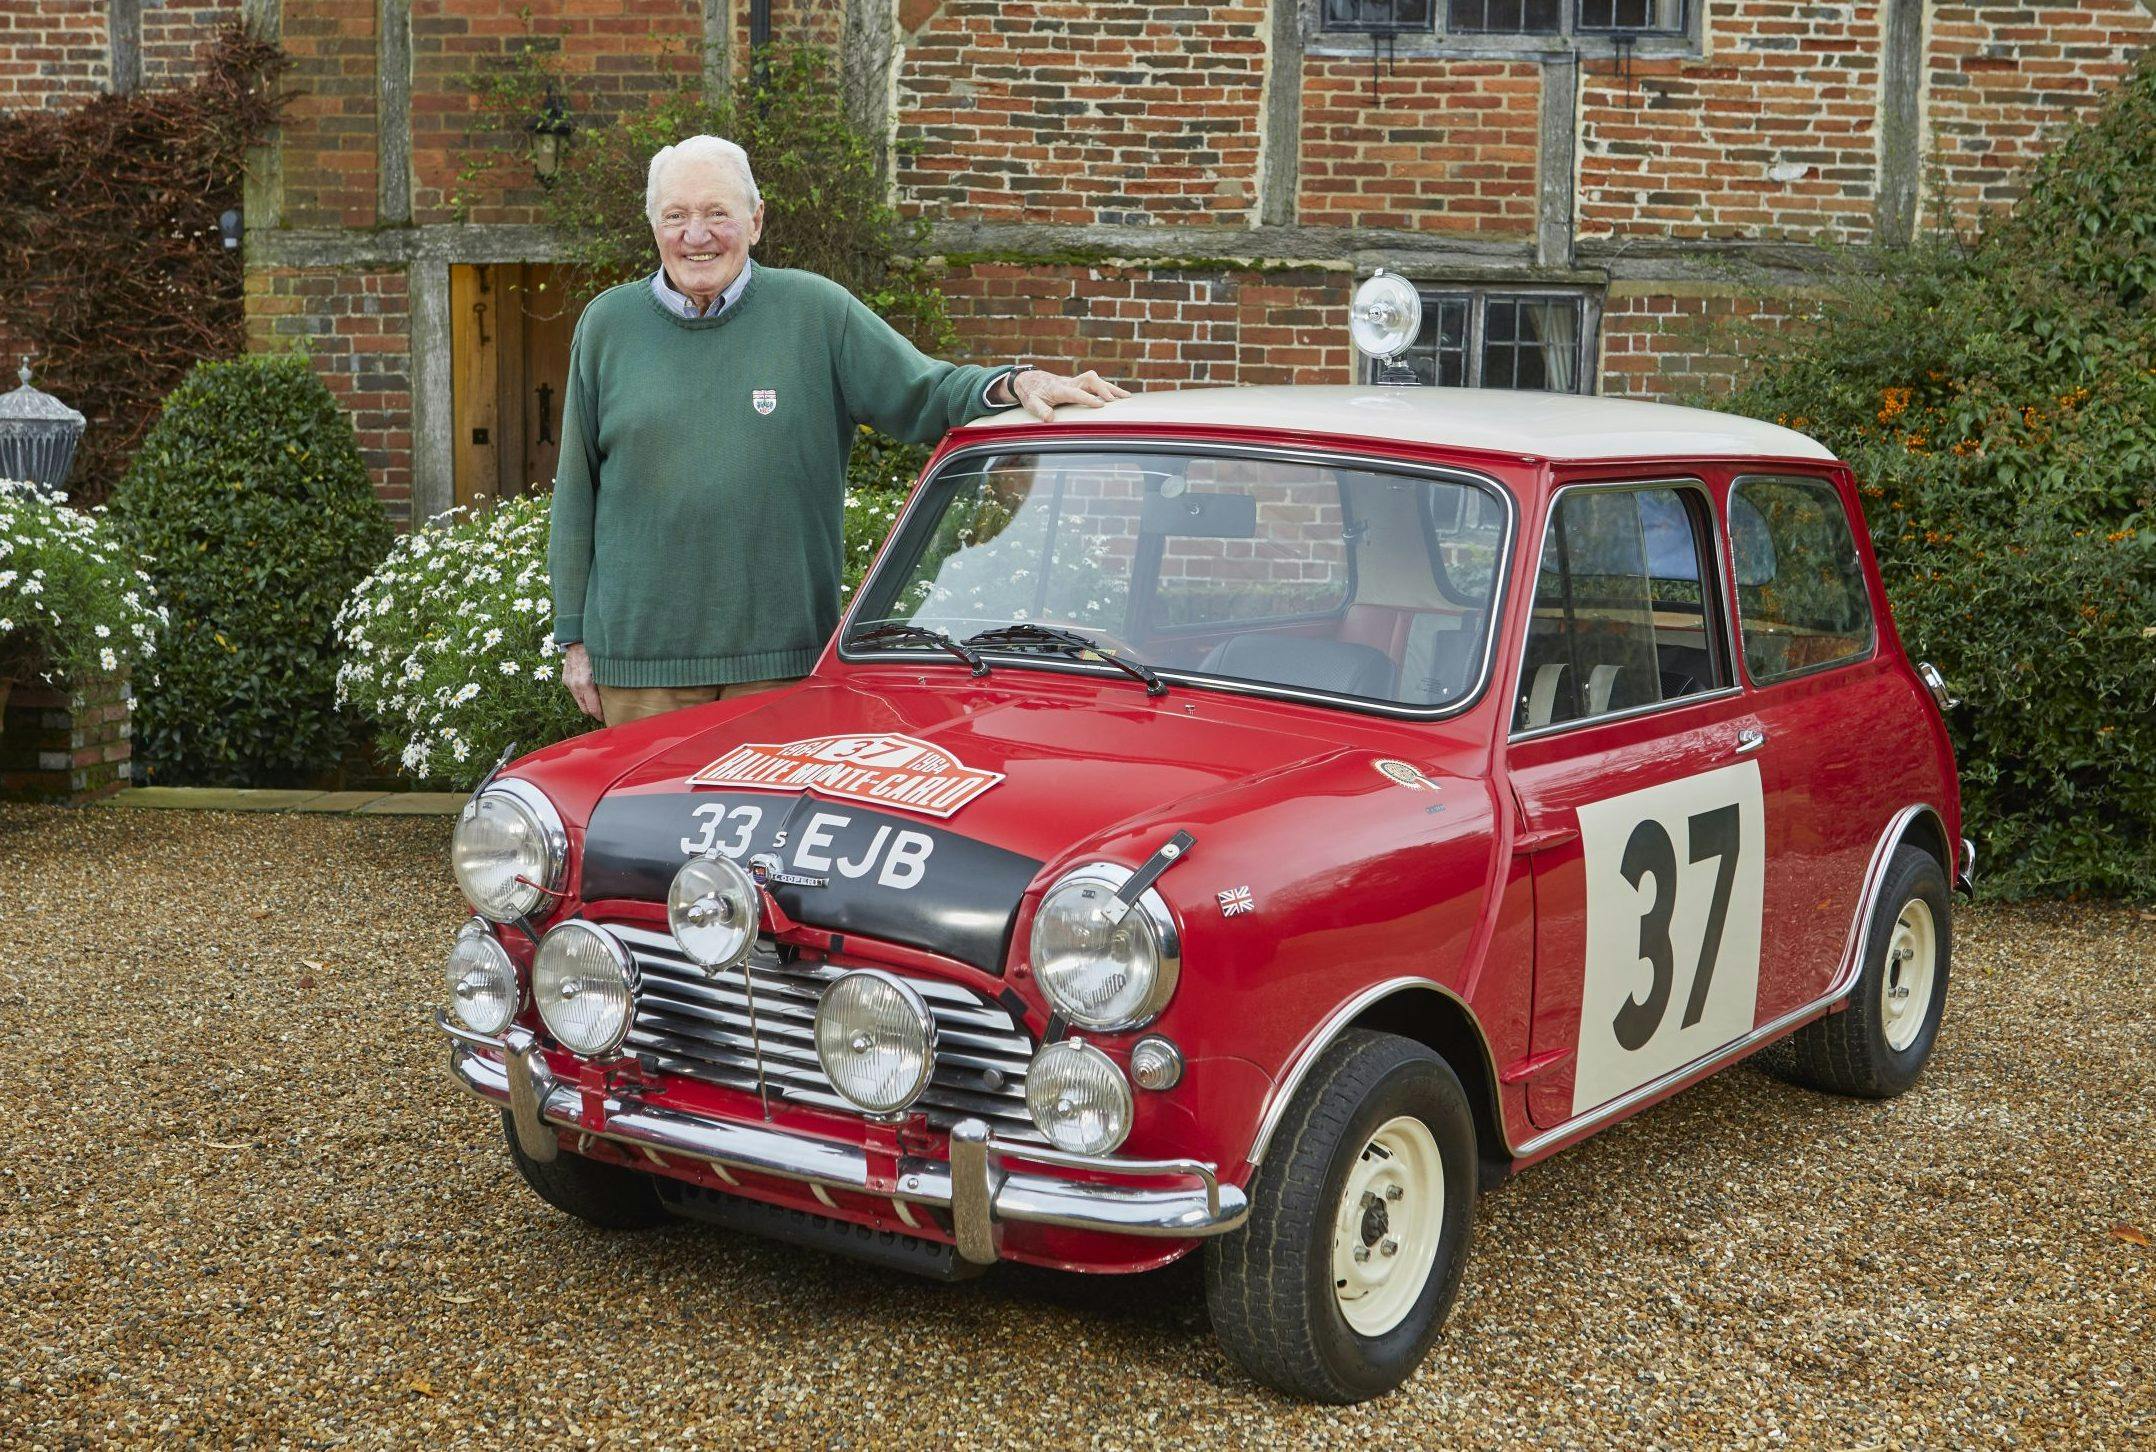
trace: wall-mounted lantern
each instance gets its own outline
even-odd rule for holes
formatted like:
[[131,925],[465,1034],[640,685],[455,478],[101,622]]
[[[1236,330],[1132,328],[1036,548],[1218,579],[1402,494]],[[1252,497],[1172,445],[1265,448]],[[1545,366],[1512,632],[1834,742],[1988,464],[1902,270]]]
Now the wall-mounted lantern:
[[230,251],[239,250],[242,240],[242,213],[236,209],[227,209],[220,214],[219,223],[222,244],[225,250]]
[[564,144],[574,130],[566,106],[555,85],[550,80],[542,112],[531,122],[530,137],[532,163],[535,173],[542,185],[551,186],[558,175]]
[[19,371],[22,386],[0,397],[0,478],[27,480],[58,492],[68,477],[85,424],[84,415],[31,386],[29,362],[26,356]]

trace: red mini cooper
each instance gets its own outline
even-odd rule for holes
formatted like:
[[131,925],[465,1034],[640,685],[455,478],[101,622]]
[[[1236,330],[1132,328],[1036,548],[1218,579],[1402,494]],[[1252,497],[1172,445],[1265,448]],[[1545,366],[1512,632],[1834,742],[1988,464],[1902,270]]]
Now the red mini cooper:
[[953,432],[934,458],[829,649],[802,684],[583,736],[513,762],[477,791],[455,828],[454,869],[476,911],[447,960],[454,1075],[503,1109],[510,1156],[543,1200],[596,1225],[629,1228],[683,1215],[949,1278],[1009,1260],[1090,1273],[1142,1272],[1202,1248],[1213,1324],[1232,1358],[1259,1380],[1309,1398],[1349,1402],[1389,1390],[1418,1365],[1458,1287],[1479,1190],[1757,1050],[1802,1083],[1868,1097],[1907,1089],[1931,1054],[1948,985],[1950,883],[1972,871],[1937,677],[1902,653],[1846,466],[1799,433],[1711,412],[1562,395],[1367,386],[1147,394],[1043,425],[1007,414]]

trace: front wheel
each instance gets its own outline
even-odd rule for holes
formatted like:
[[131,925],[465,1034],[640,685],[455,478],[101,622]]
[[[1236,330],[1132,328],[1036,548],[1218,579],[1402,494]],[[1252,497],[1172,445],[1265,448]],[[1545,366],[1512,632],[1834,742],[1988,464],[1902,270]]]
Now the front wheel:
[[1240,1229],[1207,1245],[1207,1300],[1216,1332],[1231,1359],[1254,1378],[1292,1395],[1339,1404],[1364,1400],[1394,1388],[1417,1367],[1445,1319],[1464,1265],[1477,1191],[1478,1158],[1472,1114],[1459,1078],[1436,1052],[1399,1036],[1351,1029],[1325,1050],[1278,1126],[1273,1148],[1252,1179],[1252,1214]]
[[520,1176],[539,1197],[554,1208],[603,1230],[639,1230],[667,1223],[671,1218],[658,1197],[652,1176],[565,1152],[550,1162],[533,1161],[521,1148],[509,1113],[505,1109],[501,1115],[509,1153]]

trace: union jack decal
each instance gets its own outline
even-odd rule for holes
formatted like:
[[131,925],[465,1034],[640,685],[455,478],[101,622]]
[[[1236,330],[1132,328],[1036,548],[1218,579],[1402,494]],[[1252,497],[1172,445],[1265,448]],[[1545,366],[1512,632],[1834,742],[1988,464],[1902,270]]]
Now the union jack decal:
[[1254,911],[1255,905],[1249,886],[1240,886],[1218,892],[1216,896],[1224,917],[1231,917]]

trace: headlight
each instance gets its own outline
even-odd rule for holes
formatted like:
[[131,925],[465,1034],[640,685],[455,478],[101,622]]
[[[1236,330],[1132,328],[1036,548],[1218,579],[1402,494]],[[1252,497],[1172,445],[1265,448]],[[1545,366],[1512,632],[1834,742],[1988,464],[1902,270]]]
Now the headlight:
[[1027,1108],[1035,1124],[1057,1148],[1075,1153],[1094,1155],[1111,1153],[1128,1136],[1132,1119],[1132,1095],[1126,1079],[1105,1053],[1078,1040],[1065,1040],[1043,1047],[1028,1067],[1025,1084]]
[[445,963],[449,1010],[468,1028],[479,1034],[497,1035],[507,1028],[518,1006],[518,980],[512,961],[481,920],[473,919],[460,931]]
[[835,1087],[848,1100],[872,1113],[890,1113],[909,1106],[928,1084],[935,1064],[935,1022],[917,991],[890,975],[871,970],[856,970],[841,977],[824,991],[814,1020],[818,1059]]
[[676,942],[691,960],[711,973],[736,968],[747,955],[755,939],[760,913],[760,895],[747,870],[728,857],[692,858],[676,873],[668,893],[668,921]]
[[578,1055],[589,1058],[610,1054],[624,1041],[633,1015],[636,984],[634,961],[617,938],[592,924],[574,920],[560,924],[543,935],[535,955],[532,977],[533,998],[544,1023],[557,1040]]
[[1156,1016],[1174,992],[1179,966],[1179,946],[1174,922],[1157,893],[1149,889],[1127,913],[1115,894],[1130,872],[1112,864],[1090,864],[1065,875],[1046,895],[1031,927],[1031,965],[1053,1008],[1075,1024],[1094,1030],[1111,1031],[1137,1027]]
[[554,809],[538,789],[515,779],[500,780],[459,813],[452,840],[452,862],[459,886],[478,913],[496,922],[512,922],[539,907],[550,890],[558,889],[564,859],[565,837]]

